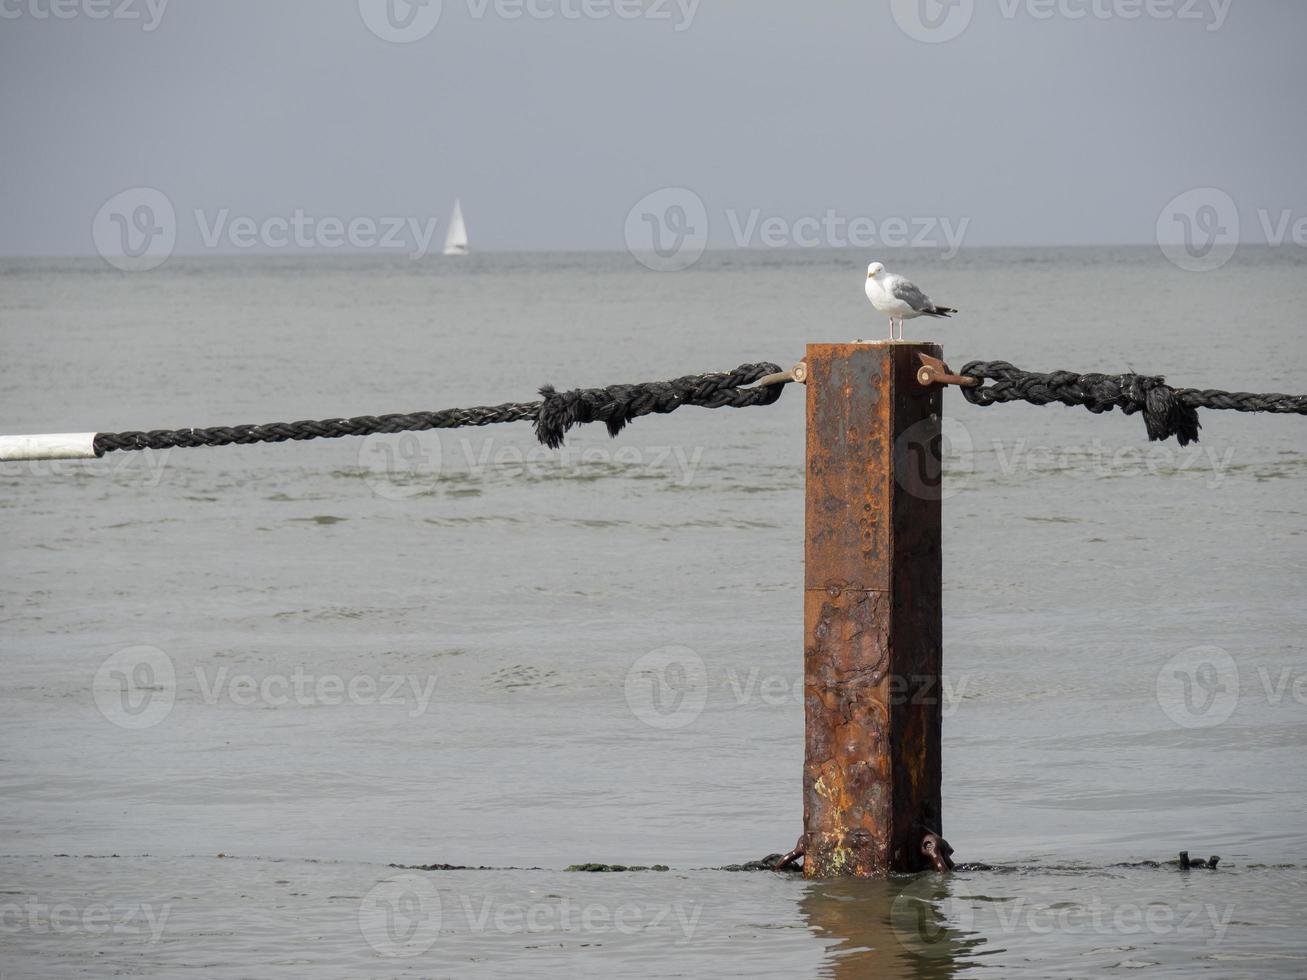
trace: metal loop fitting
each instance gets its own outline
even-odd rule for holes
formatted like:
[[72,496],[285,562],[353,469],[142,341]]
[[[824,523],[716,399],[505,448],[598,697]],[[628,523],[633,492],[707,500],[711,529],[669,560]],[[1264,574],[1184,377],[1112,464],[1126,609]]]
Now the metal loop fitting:
[[772,374],[762,378],[756,383],[759,387],[792,382],[806,384],[808,373],[806,362],[800,361],[787,371]]
[[922,362],[922,366],[917,373],[917,378],[920,384],[927,386],[934,384],[950,384],[970,387],[981,383],[981,379],[969,376],[953,374],[948,366],[941,360],[919,352],[918,356]]

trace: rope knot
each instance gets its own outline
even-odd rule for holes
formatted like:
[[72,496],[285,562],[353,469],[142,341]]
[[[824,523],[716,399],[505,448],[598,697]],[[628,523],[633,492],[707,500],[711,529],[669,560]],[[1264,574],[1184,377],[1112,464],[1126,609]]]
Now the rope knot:
[[649,414],[667,414],[687,404],[711,408],[765,405],[776,402],[785,386],[777,384],[760,387],[743,387],[781,370],[775,363],[743,364],[730,372],[687,376],[670,381],[615,385],[597,389],[576,389],[561,393],[549,384],[539,389],[542,400],[535,421],[535,432],[540,442],[552,449],[561,448],[568,431],[574,426],[603,420],[610,436],[617,436],[634,418]]
[[1172,387],[1166,384],[1164,377],[1125,374],[1115,380],[1119,392],[1116,403],[1127,416],[1142,412],[1149,441],[1162,441],[1174,435],[1182,447],[1199,440],[1198,431],[1201,426],[1195,409],[1181,403]]
[[611,437],[619,434],[632,418],[635,401],[630,390],[632,386],[615,385],[605,389],[575,389],[559,393],[552,385],[545,385],[539,390],[542,400],[535,423],[535,432],[540,442],[553,450],[564,445],[565,434],[574,426],[603,420]]
[[968,363],[960,373],[994,383],[963,388],[964,397],[973,404],[985,406],[1000,402],[1023,400],[1039,406],[1055,402],[1070,406],[1081,406],[1098,415],[1118,408],[1126,415],[1143,414],[1149,440],[1159,441],[1175,436],[1182,447],[1198,440],[1199,422],[1195,407],[1180,398],[1161,376],[1147,376],[1130,373],[1114,376],[1059,371],[1040,373],[1023,371],[1004,361]]

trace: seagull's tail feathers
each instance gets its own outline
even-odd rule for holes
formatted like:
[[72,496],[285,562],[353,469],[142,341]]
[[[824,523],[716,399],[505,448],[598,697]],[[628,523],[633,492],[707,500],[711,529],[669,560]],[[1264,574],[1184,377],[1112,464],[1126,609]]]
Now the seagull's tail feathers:
[[949,317],[953,314],[958,312],[956,309],[942,306],[935,306],[929,315],[937,317]]

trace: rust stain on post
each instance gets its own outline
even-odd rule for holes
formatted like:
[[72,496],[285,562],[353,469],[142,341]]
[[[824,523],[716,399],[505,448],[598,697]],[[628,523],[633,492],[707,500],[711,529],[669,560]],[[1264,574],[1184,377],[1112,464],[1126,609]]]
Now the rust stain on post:
[[808,877],[867,876],[929,868],[920,844],[927,832],[941,833],[941,651],[940,386],[918,383],[919,353],[942,359],[942,349],[932,343],[809,345],[807,395],[805,659],[806,752],[804,777],[805,873]]

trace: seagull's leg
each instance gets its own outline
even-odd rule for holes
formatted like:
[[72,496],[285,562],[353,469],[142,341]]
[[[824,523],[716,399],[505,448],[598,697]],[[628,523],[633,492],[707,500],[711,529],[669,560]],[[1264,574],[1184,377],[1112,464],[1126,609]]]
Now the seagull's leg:
[[889,322],[889,339],[892,340],[894,339],[894,321],[893,317],[890,317]]

